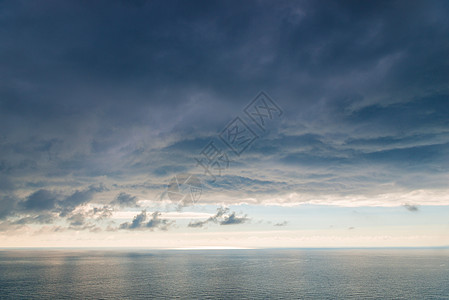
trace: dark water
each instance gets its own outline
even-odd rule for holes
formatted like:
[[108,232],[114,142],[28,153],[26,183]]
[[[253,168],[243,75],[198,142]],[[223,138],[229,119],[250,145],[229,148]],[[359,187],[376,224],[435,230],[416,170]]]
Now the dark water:
[[0,299],[66,299],[70,298],[97,299],[181,298],[186,299],[379,299],[449,299],[449,252],[445,250],[222,250],[188,251],[69,251],[65,250],[35,251],[0,251]]

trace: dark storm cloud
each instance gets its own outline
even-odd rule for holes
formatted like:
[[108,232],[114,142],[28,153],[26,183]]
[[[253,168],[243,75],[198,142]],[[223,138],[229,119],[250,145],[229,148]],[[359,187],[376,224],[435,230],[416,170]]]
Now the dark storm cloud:
[[50,210],[54,208],[56,204],[57,200],[57,195],[56,195],[50,191],[45,190],[41,189],[28,196],[24,202],[22,202],[22,205],[25,211],[34,210],[32,211]]
[[[232,157],[232,166],[222,178],[207,188],[253,195],[282,192],[335,193],[361,194],[375,191],[379,184],[393,182],[398,187],[408,189],[445,188],[448,171],[449,112],[448,67],[449,2],[445,1],[362,1],[345,1],[330,3],[312,1],[250,2],[116,1],[45,1],[35,2],[10,0],[0,2],[0,168],[0,218],[28,213],[39,214],[51,211],[70,218],[75,208],[91,202],[107,190],[99,184],[107,181],[117,197],[113,202],[118,206],[135,205],[138,192],[160,193],[174,173],[197,171],[194,157],[247,105],[260,90],[266,90],[285,112],[280,121],[263,133],[255,127],[260,138],[239,157]],[[238,218],[229,216],[228,222],[238,222]],[[376,169],[376,176],[365,172]]]

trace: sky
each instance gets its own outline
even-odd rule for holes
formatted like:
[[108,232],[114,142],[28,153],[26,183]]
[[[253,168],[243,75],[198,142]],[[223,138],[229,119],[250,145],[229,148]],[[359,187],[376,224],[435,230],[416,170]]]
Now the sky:
[[105,247],[196,248],[335,247],[421,247],[449,246],[449,2],[445,1],[113,1],[24,1],[0,0],[0,247]]

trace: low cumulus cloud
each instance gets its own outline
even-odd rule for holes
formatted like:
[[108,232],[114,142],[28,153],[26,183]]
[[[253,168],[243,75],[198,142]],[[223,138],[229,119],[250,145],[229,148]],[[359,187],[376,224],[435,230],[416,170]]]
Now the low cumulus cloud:
[[411,212],[415,212],[419,211],[419,210],[418,206],[409,204],[404,204],[403,207],[409,211]]
[[94,207],[89,213],[89,214],[91,217],[95,217],[96,219],[101,220],[109,218],[112,216],[113,210],[114,209],[109,206],[106,205],[102,207]]
[[97,193],[101,193],[108,190],[101,184],[97,185],[91,185],[83,189],[78,189],[71,193],[66,194],[62,191],[40,189],[30,194],[22,199],[16,197],[12,198],[12,205],[6,206],[2,212],[3,218],[8,217],[12,219],[9,224],[20,226],[24,226],[30,224],[51,224],[58,220],[65,220],[69,226],[68,228],[76,228],[79,230],[88,229],[91,231],[98,231],[95,225],[90,222],[94,220],[98,221],[111,217],[113,209],[107,205],[86,209]]
[[157,229],[165,231],[169,229],[169,227],[176,222],[165,219],[160,219],[161,213],[156,211],[151,214],[147,214],[147,213],[144,209],[140,214],[136,215],[131,222],[128,222],[120,224],[119,229],[133,230],[140,229],[147,229],[151,230]]
[[84,225],[85,218],[84,214],[80,213],[76,213],[78,214],[74,214],[68,218],[67,217],[67,221],[71,224],[69,225],[75,226],[79,226]]
[[217,213],[214,215],[203,221],[193,221],[188,224],[188,227],[195,228],[200,228],[208,224],[209,223],[214,223],[222,225],[242,224],[250,220],[246,215],[241,216],[237,216],[235,212],[230,212],[229,208],[225,208],[221,207],[217,209]]
[[60,216],[63,217],[74,210],[78,206],[85,204],[91,201],[96,193],[100,193],[108,190],[101,184],[99,185],[92,185],[87,188],[83,190],[78,190],[58,203],[60,211]]
[[19,202],[16,210],[10,212],[11,214],[16,213],[22,213],[41,212],[45,211],[58,213],[60,217],[64,217],[68,215],[78,207],[88,203],[91,201],[96,193],[100,193],[107,190],[102,184],[97,185],[92,185],[84,189],[74,191],[74,192],[68,195],[64,195],[63,193],[44,189],[41,189],[27,196],[24,200]]

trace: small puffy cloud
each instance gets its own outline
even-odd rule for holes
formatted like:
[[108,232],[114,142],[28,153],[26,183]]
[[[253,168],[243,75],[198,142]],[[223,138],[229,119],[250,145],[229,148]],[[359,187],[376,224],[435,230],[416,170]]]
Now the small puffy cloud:
[[273,225],[273,226],[282,227],[288,225],[288,222],[286,221],[282,221],[284,222],[280,222]]
[[216,214],[203,221],[190,222],[187,227],[196,228],[200,228],[204,226],[209,223],[217,223],[221,225],[222,225],[242,224],[250,220],[248,219],[246,215],[242,216],[237,216],[235,212],[230,212],[229,208],[227,208],[219,207]]
[[164,231],[168,230],[168,227],[174,223],[174,221],[170,221],[166,219],[161,219],[158,217],[162,214],[159,212],[153,212],[151,215],[151,219],[145,225],[145,227],[151,229],[156,228]]
[[142,227],[142,225],[145,221],[147,217],[146,211],[144,210],[139,214],[134,217],[131,223],[127,222],[128,223],[122,223],[119,228],[122,229],[130,229],[130,230]]
[[148,229],[152,230],[157,229],[165,231],[174,223],[174,221],[170,221],[166,219],[159,219],[161,213],[157,211],[152,213],[150,216],[144,209],[140,214],[136,215],[133,219],[132,222],[128,222],[120,224],[119,229],[135,230],[136,229]]
[[408,211],[412,212],[416,212],[420,209],[417,206],[408,204],[404,204],[403,207],[407,209]]
[[229,215],[224,217],[222,221],[220,221],[220,225],[225,225],[240,224],[244,223],[250,219],[245,216],[236,216],[236,214],[237,213],[233,212]]
[[112,216],[113,210],[111,207],[108,206],[104,206],[99,208],[98,207],[94,207],[90,212],[91,216],[95,217],[99,220],[108,218]]

